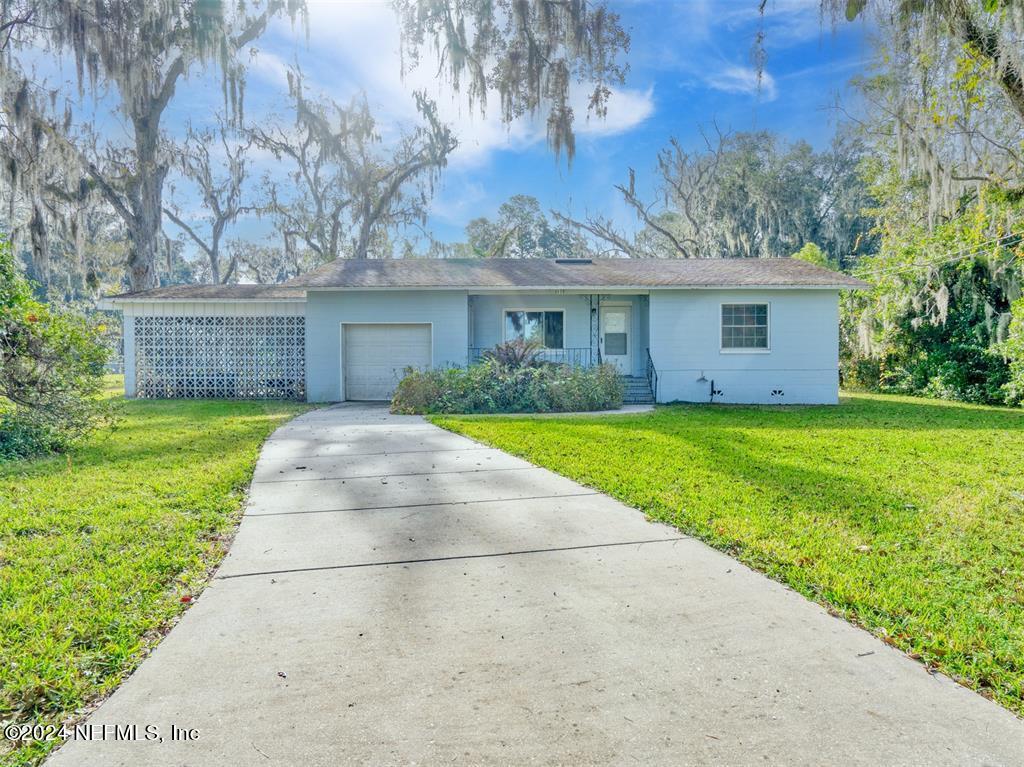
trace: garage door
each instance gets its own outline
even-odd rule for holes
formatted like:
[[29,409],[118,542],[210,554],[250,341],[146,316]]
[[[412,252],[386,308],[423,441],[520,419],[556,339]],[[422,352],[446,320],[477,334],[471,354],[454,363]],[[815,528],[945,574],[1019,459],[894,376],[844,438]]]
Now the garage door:
[[429,324],[344,324],[343,329],[343,370],[345,399],[350,400],[386,400],[390,399],[406,367],[425,369],[431,365],[431,328]]

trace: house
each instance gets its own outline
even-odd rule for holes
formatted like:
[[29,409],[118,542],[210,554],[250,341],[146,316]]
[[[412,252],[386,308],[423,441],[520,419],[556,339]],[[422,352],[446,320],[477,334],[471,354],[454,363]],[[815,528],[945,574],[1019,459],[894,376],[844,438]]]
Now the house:
[[113,297],[107,305],[124,312],[125,392],[128,397],[303,398],[311,402],[389,399],[404,369],[466,365],[500,342],[522,337],[540,342],[549,360],[575,365],[612,364],[630,380],[630,392],[638,399],[740,403],[837,403],[838,394],[838,302],[840,291],[867,287],[852,277],[794,259],[556,259],[408,259],[400,260],[338,260],[282,285],[193,285],[166,287]]

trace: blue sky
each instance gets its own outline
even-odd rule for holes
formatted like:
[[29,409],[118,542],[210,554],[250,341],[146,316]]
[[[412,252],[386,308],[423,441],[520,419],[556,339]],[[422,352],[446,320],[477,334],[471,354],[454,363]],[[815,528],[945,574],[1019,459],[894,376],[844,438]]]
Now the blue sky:
[[[838,98],[851,108],[848,80],[863,69],[867,54],[863,24],[821,20],[818,0],[768,0],[764,25],[769,63],[759,88],[749,57],[760,22],[756,0],[612,1],[632,39],[627,85],[613,95],[607,121],[585,120],[585,108],[577,111],[577,156],[571,169],[556,160],[544,141],[543,121],[524,119],[504,127],[492,109],[484,118],[470,110],[464,96],[453,95],[427,64],[401,77],[397,25],[387,2],[322,2],[310,1],[309,35],[284,21],[276,22],[253,49],[246,98],[248,118],[259,121],[287,111],[285,73],[289,63],[299,62],[312,88],[345,103],[356,91],[365,90],[386,138],[415,119],[411,91],[424,87],[438,102],[442,116],[453,125],[461,142],[442,178],[432,205],[429,227],[440,240],[461,240],[465,224],[475,216],[493,216],[501,203],[515,193],[533,194],[547,206],[581,215],[589,211],[610,215],[626,227],[634,222],[613,188],[634,166],[640,188],[650,188],[657,151],[674,135],[689,149],[701,146],[700,127],[715,123],[727,130],[771,129],[792,140],[805,139],[818,147],[829,143],[838,117],[831,107]],[[174,134],[188,118],[197,124],[218,105],[219,87],[214,75],[195,76],[179,90],[165,125]],[[233,235],[257,240],[270,232],[267,223],[241,222]],[[258,172],[274,168],[271,157],[257,158]]]

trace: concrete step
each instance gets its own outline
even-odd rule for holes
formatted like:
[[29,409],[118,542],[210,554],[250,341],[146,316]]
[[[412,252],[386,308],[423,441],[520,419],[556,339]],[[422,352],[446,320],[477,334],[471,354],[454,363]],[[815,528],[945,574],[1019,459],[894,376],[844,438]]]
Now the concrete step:
[[621,376],[625,389],[623,403],[631,405],[638,404],[643,405],[656,403],[648,381],[645,376]]

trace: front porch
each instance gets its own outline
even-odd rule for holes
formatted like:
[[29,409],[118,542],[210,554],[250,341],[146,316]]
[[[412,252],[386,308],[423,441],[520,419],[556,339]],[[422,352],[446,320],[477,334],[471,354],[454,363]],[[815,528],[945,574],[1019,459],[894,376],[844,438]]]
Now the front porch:
[[486,351],[503,342],[519,339],[538,342],[543,348],[542,358],[552,363],[586,367],[607,363],[617,368],[625,380],[629,404],[653,402],[657,391],[657,375],[649,350],[649,299],[647,294],[605,294],[560,292],[470,294],[468,298],[469,317],[467,362],[471,364],[480,360]]

